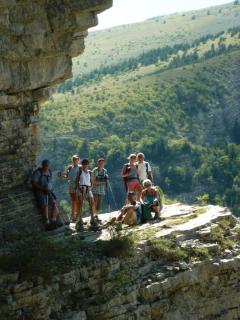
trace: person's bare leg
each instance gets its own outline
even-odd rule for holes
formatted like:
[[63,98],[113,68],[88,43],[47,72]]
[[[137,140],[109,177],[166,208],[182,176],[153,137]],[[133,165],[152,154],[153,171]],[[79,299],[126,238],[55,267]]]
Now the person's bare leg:
[[44,220],[47,224],[49,221],[48,209],[48,205],[47,204],[42,206],[42,210],[40,211],[42,211],[42,215],[44,219]]
[[140,186],[136,189],[135,193],[136,192],[137,197],[137,201],[140,201],[142,190],[141,186],[139,185]]
[[161,209],[160,206],[153,206],[152,209],[155,214],[154,217],[154,219],[159,219],[160,217],[160,213]]
[[72,209],[71,213],[72,211],[71,215],[71,219],[74,219],[74,221],[77,217],[78,212],[77,209],[78,205],[77,202],[77,198],[76,194],[72,193],[68,194],[70,195],[71,203],[71,209]]
[[83,202],[83,197],[78,197],[79,201],[78,202],[79,207],[77,208],[79,209],[78,214],[78,222],[79,224],[83,224],[82,216]]
[[55,202],[52,204],[52,222],[56,222],[57,218],[59,212]]
[[126,212],[126,210],[125,209],[121,209],[120,212],[121,213],[117,216],[116,221],[121,221]]
[[90,215],[91,217],[90,222],[93,222],[94,220],[94,216],[96,215],[95,210],[95,203],[93,198],[89,197],[88,199],[89,207]]

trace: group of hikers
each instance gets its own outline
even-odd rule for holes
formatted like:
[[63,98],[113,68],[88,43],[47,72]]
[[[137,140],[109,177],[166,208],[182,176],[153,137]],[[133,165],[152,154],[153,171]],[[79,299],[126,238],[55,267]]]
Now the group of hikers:
[[[125,203],[119,212],[118,216],[111,221],[119,225],[123,222],[129,226],[142,223],[152,219],[159,219],[162,208],[162,197],[160,188],[154,186],[152,172],[150,164],[146,161],[143,153],[131,154],[128,158],[129,162],[125,164],[122,169],[121,175],[125,185],[127,194]],[[68,190],[71,203],[71,215],[70,222],[76,223],[76,228],[79,232],[84,230],[84,222],[82,217],[84,201],[88,202],[90,217],[90,225],[97,228],[101,223],[99,216],[102,211],[103,203],[109,183],[109,176],[105,166],[105,159],[100,158],[96,167],[92,170],[89,169],[89,159],[83,159],[80,163],[80,158],[77,154],[72,157],[72,162],[68,167],[66,173],[58,172],[58,177],[67,181],[69,186]],[[53,191],[52,174],[49,160],[43,160],[41,167],[34,171],[31,178],[32,186],[46,226],[47,230],[55,229],[59,226],[57,222],[58,214],[58,209],[56,203],[56,197]],[[152,218],[152,213],[154,213],[154,217]]]

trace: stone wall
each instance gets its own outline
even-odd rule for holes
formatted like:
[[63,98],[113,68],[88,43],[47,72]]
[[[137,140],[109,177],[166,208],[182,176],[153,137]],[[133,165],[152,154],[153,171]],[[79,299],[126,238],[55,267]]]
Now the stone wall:
[[72,57],[79,55],[84,49],[84,38],[87,34],[87,29],[97,24],[97,14],[113,5],[111,0],[22,0],[0,0],[0,125],[0,238],[4,238],[14,226],[23,225],[28,221],[35,226],[40,226],[36,206],[31,191],[25,184],[34,165],[39,146],[38,139],[38,118],[39,104],[47,99],[49,95],[49,88],[71,77]]
[[70,272],[56,276],[50,282],[45,282],[40,278],[33,280],[23,281],[17,273],[0,276],[1,291],[0,295],[2,316],[12,320],[28,319],[41,320],[59,319],[64,320],[133,320],[137,319],[156,320],[202,320],[211,319],[232,320],[240,318],[239,292],[240,288],[240,256],[208,262],[197,263],[191,267],[187,266],[183,263],[177,263],[163,267],[159,261],[151,261],[142,256],[124,260],[110,259],[103,261],[96,261],[75,269]]

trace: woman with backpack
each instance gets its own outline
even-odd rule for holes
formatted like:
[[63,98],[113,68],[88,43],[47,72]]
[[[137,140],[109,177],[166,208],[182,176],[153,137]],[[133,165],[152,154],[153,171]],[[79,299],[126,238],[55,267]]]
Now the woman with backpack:
[[122,175],[122,178],[125,184],[126,190],[128,192],[135,192],[137,196],[137,200],[139,201],[141,196],[142,188],[141,184],[139,180],[138,169],[136,163],[137,158],[136,154],[132,154],[127,158],[129,159],[129,163],[125,164],[123,167],[121,175]]
[[[79,204],[79,197],[77,192],[78,190],[77,177],[79,172],[81,168],[81,166],[79,163],[80,159],[78,155],[73,155],[72,158],[72,163],[68,166],[66,174],[63,175],[63,178],[68,181],[69,187],[69,195],[71,203],[71,222],[76,222],[80,213]],[[59,177],[61,177],[61,173],[59,173]]]

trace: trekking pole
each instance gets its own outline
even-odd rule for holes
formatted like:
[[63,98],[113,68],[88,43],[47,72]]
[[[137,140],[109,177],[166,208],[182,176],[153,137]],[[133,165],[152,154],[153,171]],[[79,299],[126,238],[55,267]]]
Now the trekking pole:
[[109,183],[109,188],[113,199],[115,208],[117,209],[118,206],[117,205],[113,191],[111,187],[110,181]]
[[106,185],[106,193],[108,205],[108,211],[110,214],[111,210],[110,202],[109,193],[109,183],[107,180]]
[[46,205],[47,203],[46,212],[46,217],[47,221],[45,222],[49,223],[49,206],[48,208],[49,203],[49,199],[48,192],[47,193],[47,198]]

